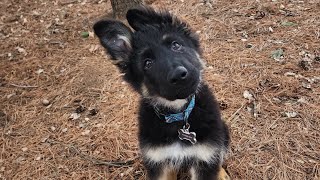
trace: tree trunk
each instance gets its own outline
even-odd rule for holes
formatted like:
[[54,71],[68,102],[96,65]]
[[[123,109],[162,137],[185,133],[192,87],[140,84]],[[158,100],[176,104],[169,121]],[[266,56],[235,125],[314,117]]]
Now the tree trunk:
[[113,11],[113,17],[116,18],[124,18],[126,14],[127,11],[131,8],[136,6],[140,4],[143,4],[143,0],[111,0],[111,3]]

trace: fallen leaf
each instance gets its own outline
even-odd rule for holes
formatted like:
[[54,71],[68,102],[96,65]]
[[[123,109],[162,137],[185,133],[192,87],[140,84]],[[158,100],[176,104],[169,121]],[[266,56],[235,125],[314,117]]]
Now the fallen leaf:
[[81,36],[84,38],[88,38],[89,36],[89,32],[81,32]]
[[282,49],[278,49],[274,51],[273,51],[271,55],[272,58],[277,61],[281,61],[282,58],[283,60],[284,54],[284,50]]
[[298,25],[296,23],[288,21],[285,21],[280,24],[283,26],[288,26],[286,27],[291,26]]

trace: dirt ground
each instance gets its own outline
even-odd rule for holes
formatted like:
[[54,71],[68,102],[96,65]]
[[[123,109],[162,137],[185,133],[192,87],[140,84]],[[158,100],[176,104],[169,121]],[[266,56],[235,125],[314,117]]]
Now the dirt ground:
[[[105,0],[1,0],[0,5],[0,37],[1,41],[0,60],[0,179],[146,179],[145,171],[141,163],[137,146],[137,109],[138,95],[122,80],[121,75],[109,61],[92,32],[92,24],[101,16],[112,12],[110,2]],[[199,0],[155,0],[151,6],[166,8],[186,21],[200,36],[204,58],[207,63],[205,78],[219,100],[224,118],[230,128],[232,139],[230,152],[225,165],[232,178],[242,180],[248,179],[311,180],[320,179],[320,10],[320,0],[216,0],[203,2]]]

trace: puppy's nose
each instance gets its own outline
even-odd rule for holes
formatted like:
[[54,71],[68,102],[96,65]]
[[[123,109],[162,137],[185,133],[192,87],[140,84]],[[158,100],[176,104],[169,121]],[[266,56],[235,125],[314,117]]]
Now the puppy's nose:
[[172,74],[171,72],[168,78],[168,80],[171,84],[175,84],[174,85],[179,83],[186,79],[188,75],[188,71],[185,67],[181,66],[178,66],[177,68],[172,71]]

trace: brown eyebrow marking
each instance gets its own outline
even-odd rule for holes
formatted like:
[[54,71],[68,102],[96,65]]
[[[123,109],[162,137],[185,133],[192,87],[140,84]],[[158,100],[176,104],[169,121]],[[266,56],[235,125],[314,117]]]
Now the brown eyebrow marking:
[[166,41],[167,38],[170,38],[170,35],[169,34],[165,34],[164,36],[163,34],[162,40],[165,41]]
[[147,47],[146,47],[142,49],[137,53],[140,55],[144,53],[150,49]]

